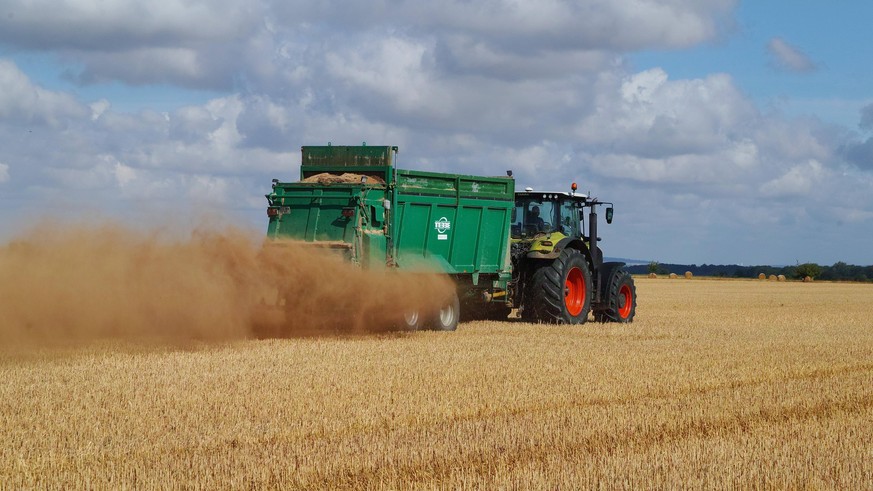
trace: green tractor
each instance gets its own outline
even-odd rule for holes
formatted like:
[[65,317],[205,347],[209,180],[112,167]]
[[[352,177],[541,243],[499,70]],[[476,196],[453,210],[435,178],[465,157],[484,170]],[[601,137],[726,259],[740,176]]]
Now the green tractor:
[[[603,262],[603,254],[597,243],[597,206],[606,205],[606,223],[612,223],[613,205],[576,193],[577,185],[573,183],[571,192],[536,192],[529,188],[522,192],[515,193],[515,206],[511,218],[511,243],[512,279],[509,284],[508,295],[524,320],[536,322],[580,324],[586,322],[592,310],[596,321],[628,323],[634,319],[636,307],[636,291],[633,279],[620,262]],[[588,227],[586,235],[585,225],[586,217]]]

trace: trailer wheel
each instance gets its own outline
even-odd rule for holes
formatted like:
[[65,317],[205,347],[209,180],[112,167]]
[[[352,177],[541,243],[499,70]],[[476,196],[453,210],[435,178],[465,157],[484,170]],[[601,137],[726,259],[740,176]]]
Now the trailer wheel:
[[441,331],[452,331],[456,330],[460,317],[460,303],[457,293],[453,292],[450,296],[434,314],[431,324],[433,329]]
[[628,323],[632,322],[635,315],[636,301],[636,294],[635,285],[633,279],[629,273],[622,269],[618,269],[611,277],[606,291],[605,308],[595,311],[595,319],[599,322],[609,322]]
[[422,330],[425,326],[425,316],[419,309],[411,309],[403,313],[398,322],[398,327],[402,330],[415,331]]
[[586,322],[591,308],[592,283],[590,271],[586,259],[578,250],[567,248],[550,264],[537,269],[532,275],[528,305],[525,307],[525,311],[532,310],[532,317],[541,322],[579,324]]

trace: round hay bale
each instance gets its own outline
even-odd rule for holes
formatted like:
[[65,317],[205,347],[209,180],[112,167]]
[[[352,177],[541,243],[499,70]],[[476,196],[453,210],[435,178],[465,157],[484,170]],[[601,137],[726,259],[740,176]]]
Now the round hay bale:
[[651,273],[649,273],[648,277],[651,278],[657,278],[657,274],[653,272]]
[[778,277],[774,274],[771,274],[768,279],[770,281],[778,281]]
[[778,275],[777,279],[778,279],[779,282],[783,282],[786,281],[786,277],[783,275]]
[[761,273],[758,275],[758,279],[761,280],[766,280],[767,278],[766,274],[762,273]]
[[692,272],[688,271],[687,270],[684,274],[684,277],[687,279],[691,279],[693,276]]
[[678,275],[675,273],[670,273],[669,277],[670,279],[674,279],[678,278]]
[[812,277],[808,276],[806,276],[803,278],[803,282],[811,282],[813,281]]

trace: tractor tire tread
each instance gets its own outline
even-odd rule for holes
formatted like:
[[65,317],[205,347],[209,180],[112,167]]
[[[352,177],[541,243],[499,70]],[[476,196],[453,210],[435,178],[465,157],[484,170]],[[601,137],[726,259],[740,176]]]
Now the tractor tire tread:
[[[596,322],[606,322],[629,323],[633,321],[635,314],[637,299],[635,285],[632,277],[625,269],[619,269],[608,279],[609,283],[606,292],[606,297],[603,304],[594,313]],[[628,316],[623,319],[619,314],[618,298],[622,284],[626,284],[630,289],[632,304]]]
[[[547,323],[585,323],[590,310],[591,282],[591,277],[587,262],[582,254],[577,250],[568,248],[562,251],[558,257],[549,264],[541,266],[532,273],[526,306],[523,312],[527,314],[526,319]],[[580,315],[576,317],[572,317],[567,313],[564,295],[565,281],[569,267],[577,267],[583,271],[586,284],[586,294],[585,305]]]

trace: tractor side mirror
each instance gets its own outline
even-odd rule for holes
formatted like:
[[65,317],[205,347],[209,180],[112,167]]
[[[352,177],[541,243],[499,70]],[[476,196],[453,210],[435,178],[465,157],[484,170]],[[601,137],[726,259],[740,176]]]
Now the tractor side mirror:
[[610,207],[606,209],[606,223],[611,224],[613,220],[613,207]]

